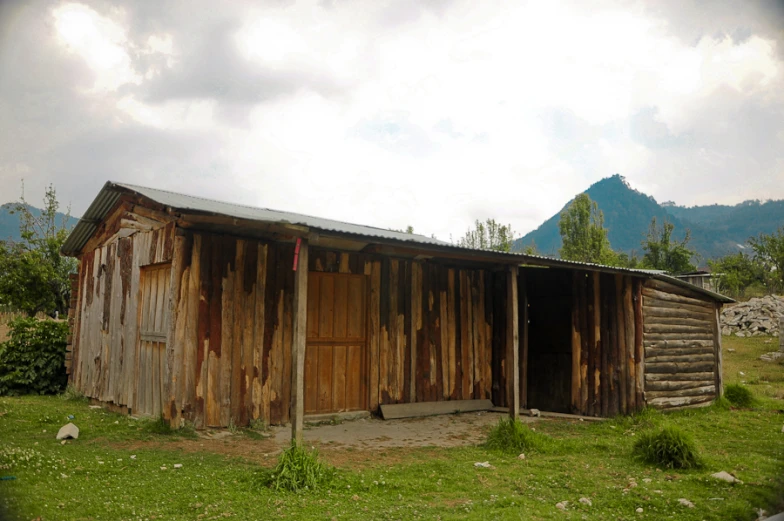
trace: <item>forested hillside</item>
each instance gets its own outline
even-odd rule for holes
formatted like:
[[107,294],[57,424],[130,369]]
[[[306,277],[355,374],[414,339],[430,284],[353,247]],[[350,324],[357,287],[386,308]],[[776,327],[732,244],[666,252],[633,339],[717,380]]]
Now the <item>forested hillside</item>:
[[[19,231],[19,215],[11,213],[15,203],[7,203],[0,206],[0,240],[5,240],[9,239],[16,241],[20,240]],[[78,221],[78,218],[70,217],[67,222],[67,228],[72,229]],[[33,214],[37,216],[42,212],[39,208],[31,207]],[[58,212],[58,223],[65,215]]]

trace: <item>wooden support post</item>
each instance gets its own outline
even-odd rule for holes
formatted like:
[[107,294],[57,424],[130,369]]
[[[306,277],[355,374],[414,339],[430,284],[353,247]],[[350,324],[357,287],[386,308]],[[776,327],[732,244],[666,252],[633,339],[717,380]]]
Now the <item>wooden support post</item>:
[[572,298],[572,331],[571,338],[572,360],[571,394],[572,414],[581,414],[581,379],[580,375],[581,357],[581,339],[580,316],[580,308],[579,289],[581,273],[577,271],[573,271]]
[[308,263],[308,243],[306,239],[301,239],[296,264],[293,310],[293,322],[292,359],[291,412],[292,440],[299,445],[302,441],[304,424],[304,372],[306,348],[307,324]]
[[506,356],[507,398],[510,417],[515,420],[519,418],[520,408],[519,375],[519,327],[518,288],[517,284],[518,266],[510,266],[507,281],[507,323]]
[[592,272],[593,282],[593,325],[594,335],[592,339],[593,343],[591,347],[591,365],[593,368],[593,385],[592,394],[593,400],[589,407],[592,415],[599,416],[601,411],[601,355],[603,347],[601,333],[601,295],[600,272]]
[[527,288],[525,273],[521,273],[519,277],[520,281],[519,287],[521,288],[520,303],[522,307],[520,315],[520,319],[522,323],[522,342],[520,359],[521,374],[519,384],[520,385],[521,403],[522,408],[528,408],[528,392],[528,323],[528,311]]
[[[713,326],[714,330],[713,334],[714,338],[715,360],[715,396],[719,399],[723,394],[722,355],[721,338],[720,310],[721,305],[716,303],[715,312],[715,318]],[[781,335],[782,331],[780,330],[779,334]]]

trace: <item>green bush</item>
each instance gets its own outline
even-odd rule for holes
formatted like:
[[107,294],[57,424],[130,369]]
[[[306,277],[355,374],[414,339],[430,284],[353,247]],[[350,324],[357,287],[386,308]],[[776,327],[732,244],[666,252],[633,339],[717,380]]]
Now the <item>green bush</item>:
[[642,433],[634,444],[633,453],[636,457],[647,463],[668,468],[686,469],[697,467],[701,465],[696,446],[692,438],[687,434],[675,426],[666,426],[658,431],[650,431]]
[[303,490],[313,490],[329,484],[334,479],[335,473],[334,468],[319,461],[317,450],[309,451],[292,441],[292,445],[282,453],[275,468],[270,472],[264,475],[262,483],[267,486],[277,491],[290,491],[295,492]]
[[534,431],[519,421],[508,418],[502,418],[493,428],[490,432],[485,443],[485,447],[489,449],[512,454],[516,454],[525,451],[543,451],[552,443],[552,439],[545,435]]
[[752,407],[756,401],[752,392],[747,388],[739,384],[730,384],[725,386],[724,391],[724,396],[733,406],[747,408]]
[[68,331],[68,324],[64,322],[22,317],[9,322],[9,340],[0,344],[0,395],[47,394],[59,393],[66,387],[67,376],[64,364]]

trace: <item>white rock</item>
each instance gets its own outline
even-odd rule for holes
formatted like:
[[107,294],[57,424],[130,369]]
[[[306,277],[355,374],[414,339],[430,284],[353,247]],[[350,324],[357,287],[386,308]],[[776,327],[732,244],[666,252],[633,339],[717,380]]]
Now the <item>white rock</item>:
[[523,460],[527,459],[526,458],[524,453],[521,453],[518,457],[518,459]]
[[79,428],[72,423],[69,423],[60,428],[56,437],[57,440],[62,440],[71,438],[73,439],[77,439],[79,435]]
[[136,459],[136,455],[131,455],[130,458],[131,460],[135,460]]
[[639,507],[636,509],[636,513],[643,513],[643,508]]
[[540,417],[541,415],[540,410],[536,409],[530,409],[529,414],[529,416],[534,417]]
[[650,478],[643,478],[643,482],[647,483],[651,483],[652,481],[652,479]]
[[556,508],[557,508],[560,510],[566,510],[566,507],[568,503],[568,501],[563,501],[556,504]]
[[680,505],[690,508],[694,508],[694,504],[690,501],[684,498],[679,498],[678,501]]
[[477,468],[492,468],[492,465],[487,461],[483,462],[478,462],[474,463],[474,466]]
[[101,409],[102,407],[98,405],[90,405],[89,408],[92,409]]
[[181,464],[174,464],[173,467],[174,469],[178,469],[182,468],[183,465]]
[[730,474],[725,471],[720,471],[722,472],[715,473],[711,475],[711,477],[731,483],[740,482],[740,481]]
[[579,499],[579,502],[588,506],[592,506],[592,503],[590,499],[588,498],[583,497]]

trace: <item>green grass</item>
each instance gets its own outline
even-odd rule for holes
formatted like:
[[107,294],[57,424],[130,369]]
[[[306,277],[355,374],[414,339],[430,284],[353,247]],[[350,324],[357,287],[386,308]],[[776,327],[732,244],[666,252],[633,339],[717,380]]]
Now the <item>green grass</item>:
[[749,408],[753,407],[756,403],[754,396],[750,389],[740,384],[727,384],[724,389],[724,397],[730,404],[736,407]]
[[[68,520],[113,520],[278,519],[451,519],[693,520],[756,519],[755,509],[764,508],[770,514],[784,509],[784,434],[780,433],[784,419],[784,366],[757,361],[758,355],[774,349],[762,339],[726,339],[724,362],[726,383],[746,383],[760,402],[753,410],[712,407],[665,414],[647,410],[635,415],[597,423],[543,419],[533,424],[536,433],[550,437],[554,449],[526,452],[526,459],[483,447],[335,449],[321,447],[320,459],[337,468],[334,480],[326,488],[298,493],[276,491],[258,484],[259,474],[276,466],[278,454],[251,454],[248,448],[272,443],[240,435],[207,444],[203,438],[191,439],[179,430],[167,435],[149,431],[147,422],[88,407],[86,403],[39,396],[0,398],[0,476],[15,476],[15,481],[0,481],[0,503],[19,519]],[[639,436],[667,425],[674,425],[697,441],[704,467],[684,470],[652,466],[633,458],[633,447]],[[70,414],[81,430],[79,439],[62,445],[53,438]],[[709,477],[722,469],[733,474],[744,483],[730,484]],[[492,468],[474,468],[474,462],[490,461]],[[677,499],[689,499],[696,508],[684,508]],[[554,507],[560,501],[569,501],[565,513]],[[581,496],[591,499],[592,507],[578,503]]]
[[554,447],[554,441],[548,436],[537,432],[533,430],[528,426],[523,424],[518,420],[513,420],[509,418],[503,418],[491,429],[484,446],[488,449],[516,455],[530,451],[539,452],[543,452]]
[[653,430],[642,433],[637,439],[633,447],[633,454],[644,462],[655,466],[673,469],[689,469],[701,466],[700,459],[694,440],[680,428],[670,425],[666,425],[658,430]]
[[279,457],[278,463],[272,471],[264,473],[260,483],[277,491],[286,491],[293,492],[322,489],[331,484],[335,476],[334,468],[319,460],[317,449],[308,450],[302,446],[293,443]]

